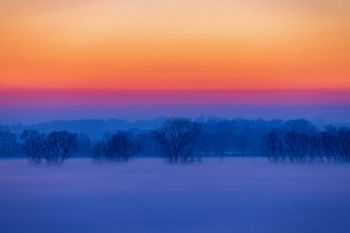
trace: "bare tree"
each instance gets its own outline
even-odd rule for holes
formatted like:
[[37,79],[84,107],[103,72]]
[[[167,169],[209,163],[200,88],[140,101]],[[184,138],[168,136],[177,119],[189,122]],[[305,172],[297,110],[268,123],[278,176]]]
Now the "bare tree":
[[106,158],[110,160],[126,161],[130,159],[130,158],[135,152],[136,147],[135,146],[131,139],[129,134],[126,132],[120,131],[112,136],[112,138],[107,142],[106,153]]
[[16,135],[13,133],[7,130],[1,130],[0,128],[0,155],[4,155],[7,156],[11,155],[15,153],[17,149],[17,144]]
[[24,140],[23,148],[28,157],[29,161],[35,164],[40,164],[42,160],[47,152],[47,148],[45,135],[33,130],[25,130],[21,135],[21,139]]
[[350,130],[346,128],[342,128],[338,130],[337,135],[337,139],[339,154],[340,158],[343,160],[349,161],[350,159]]
[[75,134],[70,133],[66,131],[56,131],[49,133],[46,140],[47,146],[47,152],[44,156],[48,164],[60,164],[70,156],[74,151],[77,145],[77,135]]
[[329,131],[325,132],[322,132],[322,143],[324,152],[328,162],[333,161],[331,160],[335,161],[337,157],[337,142],[336,135]]
[[280,139],[278,134],[277,134],[276,130],[273,130],[266,136],[265,141],[265,153],[270,160],[275,161],[283,160],[284,159],[283,150],[283,141]]
[[129,160],[131,156],[138,152],[138,145],[134,141],[131,135],[128,132],[122,131],[117,132],[117,133],[107,137],[103,140],[98,141],[94,144],[93,149],[93,159],[100,161],[106,160],[113,161],[122,161],[124,162]]
[[169,161],[174,162],[189,162],[193,160],[193,151],[192,144],[195,138],[199,133],[199,129],[198,124],[188,119],[182,118],[172,118],[167,120],[166,120],[160,130],[156,131],[155,135],[158,142],[160,143],[163,153]]
[[317,160],[323,162],[322,139],[321,135],[318,133],[314,133],[314,134],[310,136],[309,141],[310,148],[309,151],[309,157],[311,161]]
[[294,130],[292,130],[287,132],[284,139],[285,143],[286,151],[288,156],[291,161],[305,161],[309,148],[309,137],[308,135],[304,133],[300,133]]

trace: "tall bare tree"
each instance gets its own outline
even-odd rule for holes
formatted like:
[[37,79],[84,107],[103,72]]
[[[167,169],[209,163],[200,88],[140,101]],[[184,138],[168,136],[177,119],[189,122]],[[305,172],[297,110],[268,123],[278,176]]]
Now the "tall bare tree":
[[158,142],[160,143],[163,153],[167,159],[172,162],[190,162],[193,158],[193,151],[192,144],[194,140],[199,133],[199,128],[197,123],[185,118],[172,118],[167,120],[166,120],[160,130],[156,131],[155,135]]
[[77,145],[77,135],[75,134],[70,133],[66,131],[56,131],[49,133],[46,140],[47,146],[47,152],[44,156],[46,160],[49,164],[60,164],[70,156],[74,151]]
[[45,135],[33,130],[26,130],[22,133],[20,138],[24,141],[23,146],[24,151],[27,155],[29,161],[35,164],[40,164],[42,160],[47,152],[47,147]]
[[264,151],[268,158],[273,161],[277,161],[282,160],[284,159],[283,146],[283,142],[280,138],[276,130],[273,130],[266,136],[265,141],[265,146]]
[[336,134],[330,131],[325,131],[327,132],[322,132],[322,142],[324,153],[326,157],[328,162],[333,161],[335,161],[337,158],[337,143]]
[[292,130],[287,132],[284,139],[285,143],[286,151],[288,156],[291,161],[305,161],[307,158],[307,154],[309,150],[309,137],[308,135],[304,133],[300,133],[294,130]]
[[130,137],[130,135],[126,132],[120,131],[112,136],[112,138],[107,142],[106,153],[107,159],[113,160],[126,161],[135,153],[136,148]]
[[350,161],[350,130],[346,128],[342,128],[338,130],[337,135],[337,140],[339,152],[339,155],[342,160]]

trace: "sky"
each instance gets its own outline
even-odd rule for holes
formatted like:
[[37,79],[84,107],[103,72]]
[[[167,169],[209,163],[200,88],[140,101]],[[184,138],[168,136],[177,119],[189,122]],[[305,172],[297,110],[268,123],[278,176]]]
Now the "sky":
[[[58,118],[114,117],[118,113],[126,117],[135,117],[173,114],[238,116],[240,110],[242,116],[265,117],[266,111],[255,111],[257,106],[269,109],[268,115],[281,115],[294,117],[303,115],[318,118],[335,119],[341,121],[349,119],[350,97],[346,94],[350,88],[350,0],[240,0],[236,1],[222,0],[161,0],[132,0],[128,1],[96,0],[1,0],[0,5],[0,92],[0,122],[53,119]],[[296,111],[282,113],[279,108],[292,106]],[[246,115],[241,107],[251,108],[252,112]],[[310,111],[304,106],[317,107],[319,111]],[[332,111],[333,108],[341,109],[341,113]],[[191,114],[183,109],[190,106]],[[72,114],[72,108],[76,110],[76,114]]]

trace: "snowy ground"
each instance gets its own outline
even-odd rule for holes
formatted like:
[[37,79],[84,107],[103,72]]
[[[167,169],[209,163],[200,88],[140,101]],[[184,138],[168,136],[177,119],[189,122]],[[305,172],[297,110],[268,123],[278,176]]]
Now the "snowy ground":
[[222,162],[217,159],[205,159],[201,164],[183,165],[170,165],[156,159],[138,159],[125,164],[96,164],[88,160],[69,160],[61,167],[31,167],[26,160],[0,160],[0,233],[105,233],[109,232],[132,233],[224,233],[348,233],[350,228],[350,164],[274,164],[262,159],[226,159]]

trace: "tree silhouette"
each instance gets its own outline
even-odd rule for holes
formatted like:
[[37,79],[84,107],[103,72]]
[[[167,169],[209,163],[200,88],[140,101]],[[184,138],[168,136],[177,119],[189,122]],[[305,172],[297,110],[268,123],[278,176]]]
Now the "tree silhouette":
[[265,141],[265,153],[270,160],[274,161],[278,161],[283,159],[284,158],[283,153],[283,143],[276,131],[277,130],[273,130],[266,136]]
[[6,155],[4,156],[13,155],[16,151],[17,153],[17,147],[18,147],[16,138],[16,134],[13,133],[7,130],[1,130],[0,128],[0,155]]
[[199,128],[197,124],[188,119],[182,118],[173,118],[165,121],[163,125],[155,134],[156,139],[160,144],[164,155],[169,161],[174,162],[189,162],[193,160],[193,149],[191,145],[199,132]]
[[346,160],[349,161],[350,159],[350,130],[345,128],[342,128],[338,130],[337,135],[337,140],[339,152],[339,155],[342,160]]
[[111,139],[107,142],[106,153],[107,159],[112,160],[127,161],[134,154],[135,150],[135,146],[127,132],[126,132],[121,131],[116,134],[113,135]]
[[47,152],[44,156],[44,157],[49,164],[60,164],[70,156],[74,151],[77,145],[77,135],[75,134],[70,133],[66,131],[54,131],[49,134],[48,135],[46,140],[47,148]]
[[132,140],[131,136],[128,132],[120,131],[114,134],[108,139],[102,140],[96,142],[93,148],[93,153],[94,159],[101,161],[103,160],[116,161],[128,161],[132,155],[133,155],[137,152],[137,148],[136,143]]
[[290,160],[293,161],[305,161],[309,148],[309,137],[308,135],[304,133],[300,133],[294,130],[292,130],[287,132],[284,139],[286,148],[287,155],[288,155]]
[[47,147],[45,135],[33,130],[25,130],[21,135],[20,139],[24,140],[23,148],[27,155],[28,160],[33,163],[36,164],[40,164],[42,160],[47,152]]
[[330,131],[326,131],[328,132],[322,132],[322,142],[324,153],[326,157],[328,162],[332,161],[331,160],[335,161],[337,157],[337,142],[336,135]]

